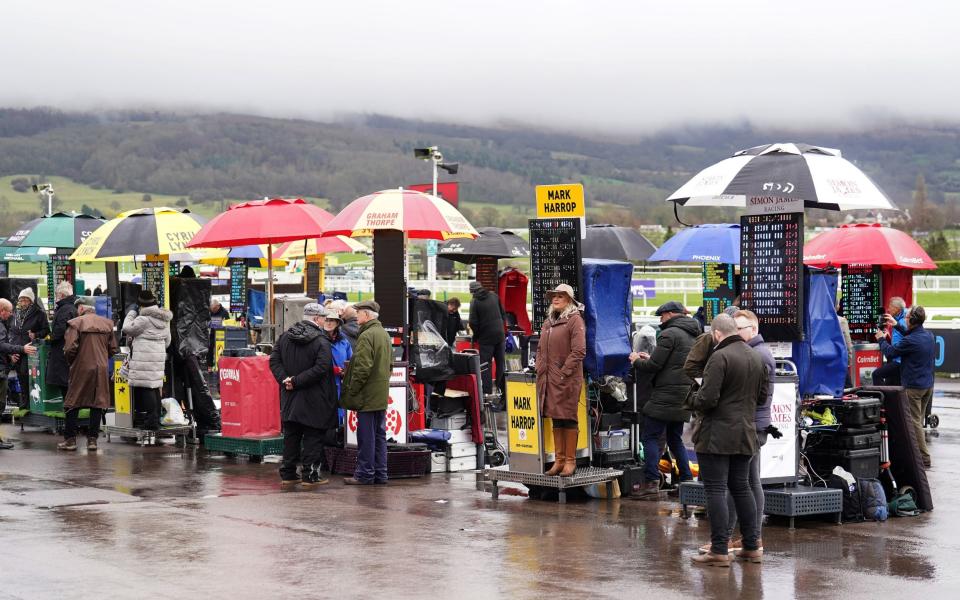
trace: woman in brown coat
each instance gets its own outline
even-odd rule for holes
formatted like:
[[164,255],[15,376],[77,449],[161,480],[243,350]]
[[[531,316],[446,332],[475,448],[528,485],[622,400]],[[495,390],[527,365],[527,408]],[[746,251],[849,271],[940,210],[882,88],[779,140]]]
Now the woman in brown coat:
[[89,408],[88,440],[87,450],[96,451],[103,411],[110,407],[109,359],[118,349],[112,321],[95,314],[91,299],[85,297],[77,300],[79,316],[69,321],[64,338],[64,353],[70,366],[68,391],[63,403],[66,416],[63,442],[57,445],[59,450],[76,450],[77,421],[80,409]]
[[543,416],[553,420],[553,433],[556,457],[553,466],[545,473],[549,476],[571,476],[575,472],[578,433],[577,412],[583,381],[583,361],[586,354],[585,325],[580,313],[582,306],[574,299],[572,286],[562,284],[547,293],[551,300],[550,311],[542,326],[536,357],[537,393]]

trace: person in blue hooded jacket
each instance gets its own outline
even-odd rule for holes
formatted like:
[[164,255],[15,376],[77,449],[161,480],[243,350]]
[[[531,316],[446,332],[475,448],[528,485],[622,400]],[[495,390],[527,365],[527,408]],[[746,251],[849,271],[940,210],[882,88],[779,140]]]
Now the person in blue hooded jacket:
[[[354,351],[349,339],[342,333],[343,317],[335,311],[329,311],[325,318],[324,329],[330,341],[331,345],[334,379],[335,379],[338,402],[341,392],[343,374],[347,363],[351,358]],[[341,407],[338,411],[340,424],[342,424],[346,412]]]
[[935,337],[923,327],[926,318],[925,309],[921,306],[913,306],[907,315],[907,326],[904,330],[895,322],[895,318],[888,315],[886,324],[894,327],[894,332],[901,328],[901,338],[893,343],[887,340],[887,332],[882,330],[877,332],[876,337],[879,342],[881,351],[888,360],[900,359],[900,376],[907,395],[914,424],[915,434],[925,468],[931,466],[931,460],[925,437],[923,422],[927,407],[932,400],[934,384],[934,371],[936,352]]

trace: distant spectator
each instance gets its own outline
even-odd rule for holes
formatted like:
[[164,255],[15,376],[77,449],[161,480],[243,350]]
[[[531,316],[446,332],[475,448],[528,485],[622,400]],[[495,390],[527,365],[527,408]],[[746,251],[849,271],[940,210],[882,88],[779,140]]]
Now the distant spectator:
[[[490,366],[482,371],[482,386],[485,395],[503,395],[506,365],[505,364],[505,341],[504,310],[496,293],[485,289],[477,280],[469,283],[469,289],[472,295],[469,318],[469,322],[473,335],[473,341],[479,345],[480,361]],[[494,389],[491,368],[496,370],[496,393]]]
[[459,311],[461,304],[460,299],[454,296],[447,300],[447,309],[448,311],[447,326],[445,333],[445,340],[451,348],[455,348],[456,339],[459,332],[465,329],[463,321]]
[[98,286],[93,290],[93,296],[99,296],[103,295],[103,291],[100,285],[96,285]]

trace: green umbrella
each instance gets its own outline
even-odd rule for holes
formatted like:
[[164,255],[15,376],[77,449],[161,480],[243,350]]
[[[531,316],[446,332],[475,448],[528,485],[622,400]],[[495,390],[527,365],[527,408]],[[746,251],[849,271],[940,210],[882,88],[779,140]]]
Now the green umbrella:
[[50,247],[43,247],[11,246],[4,245],[0,247],[0,262],[47,262],[52,254],[56,254],[56,248]]
[[57,213],[47,217],[42,217],[28,222],[23,225],[3,243],[6,247],[50,247],[68,249],[75,249],[95,230],[106,221],[89,215],[74,213]]

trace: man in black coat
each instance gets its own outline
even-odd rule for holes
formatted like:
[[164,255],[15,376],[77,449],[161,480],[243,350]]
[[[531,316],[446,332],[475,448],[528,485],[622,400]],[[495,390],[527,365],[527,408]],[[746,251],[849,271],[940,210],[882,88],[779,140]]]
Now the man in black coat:
[[55,293],[56,305],[54,316],[51,328],[46,379],[47,386],[56,386],[60,388],[62,393],[61,397],[66,398],[69,376],[69,367],[64,352],[64,337],[70,320],[78,316],[78,312],[75,303],[76,297],[73,293],[73,287],[71,283],[64,281],[57,285]]
[[[23,288],[19,294],[17,304],[17,309],[13,319],[13,325],[10,334],[11,342],[18,345],[25,346],[36,340],[44,339],[49,333],[49,323],[44,310],[37,305],[35,295],[32,288]],[[21,389],[20,408],[29,408],[29,394],[30,390],[28,362],[27,358],[21,355],[17,363],[16,368]]]
[[[474,342],[478,344],[481,363],[486,363],[490,366],[482,372],[483,391],[485,395],[501,395],[504,389],[505,366],[505,319],[504,310],[497,295],[491,291],[487,290],[476,280],[469,283],[469,289],[472,295],[469,316],[469,324],[471,328]],[[495,367],[497,390],[494,393],[491,372]]]
[[[328,431],[338,426],[338,400],[333,372],[332,353],[329,339],[324,331],[325,309],[315,302],[304,306],[303,320],[296,323],[283,333],[275,345],[270,358],[270,368],[281,389],[281,416],[284,438],[284,447],[280,473],[282,484],[291,484],[299,481],[310,487],[329,482],[322,472],[324,441]],[[297,464],[302,464],[301,475],[297,476]]]
[[686,309],[680,302],[670,301],[660,306],[655,313],[661,319],[661,329],[655,348],[651,354],[639,352],[631,353],[630,359],[637,372],[652,374],[652,392],[650,398],[643,406],[644,422],[642,437],[645,461],[645,483],[641,498],[658,500],[660,476],[659,471],[660,450],[659,439],[666,432],[667,444],[677,464],[680,481],[693,480],[688,458],[682,437],[684,425],[690,418],[690,412],[682,405],[693,382],[684,371],[683,367],[692,346],[701,329],[698,322],[687,315]]
[[766,402],[769,382],[767,369],[760,355],[749,347],[739,335],[736,322],[730,315],[720,314],[711,322],[711,334],[716,345],[706,364],[700,389],[692,398],[691,406],[700,416],[693,437],[700,468],[700,477],[706,492],[711,532],[711,547],[707,553],[693,557],[695,563],[710,566],[729,566],[728,550],[729,536],[728,526],[727,489],[733,498],[742,535],[742,549],[735,552],[738,558],[758,563],[762,560],[756,514],[756,504],[749,482],[750,461],[759,449],[755,425],[756,409]]
[[[19,345],[11,342],[7,326],[11,319],[13,311],[13,304],[8,300],[0,297],[0,376],[0,409],[6,405],[7,387],[7,375],[11,362],[16,363],[22,354],[32,355],[37,352],[36,347],[31,345]],[[13,449],[13,444],[4,441],[0,437],[0,449]]]

